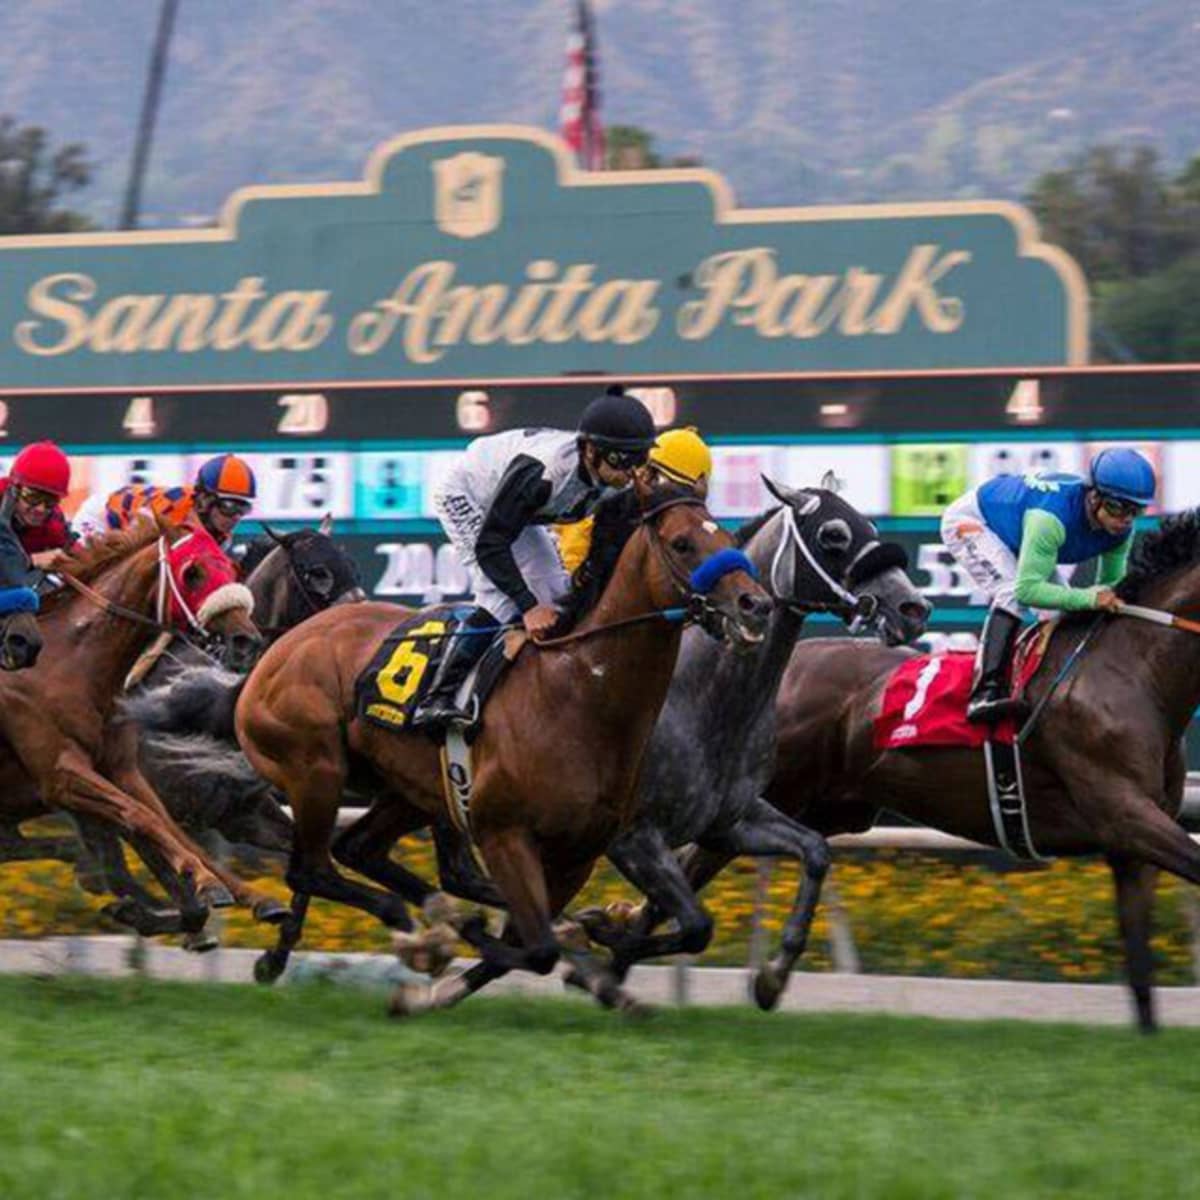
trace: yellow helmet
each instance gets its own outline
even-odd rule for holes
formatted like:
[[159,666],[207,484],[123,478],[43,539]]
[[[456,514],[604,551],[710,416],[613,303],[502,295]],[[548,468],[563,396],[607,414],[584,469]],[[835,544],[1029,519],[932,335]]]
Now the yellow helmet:
[[666,431],[658,436],[649,454],[649,461],[662,473],[677,482],[690,486],[695,486],[708,480],[712,471],[712,457],[710,449],[700,436],[695,428],[690,426]]

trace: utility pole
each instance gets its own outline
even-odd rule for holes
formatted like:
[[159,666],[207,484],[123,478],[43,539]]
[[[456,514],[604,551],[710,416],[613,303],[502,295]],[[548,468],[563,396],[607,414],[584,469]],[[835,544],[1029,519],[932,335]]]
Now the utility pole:
[[138,228],[142,187],[159,106],[168,55],[168,50],[179,0],[162,0],[156,34],[151,56],[138,126],[137,137],[123,204],[119,228],[126,230]]

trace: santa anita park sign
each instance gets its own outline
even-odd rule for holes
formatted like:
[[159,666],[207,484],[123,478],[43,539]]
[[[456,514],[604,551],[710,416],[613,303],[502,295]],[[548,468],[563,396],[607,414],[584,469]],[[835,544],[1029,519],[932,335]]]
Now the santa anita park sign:
[[424,131],[396,138],[373,154],[362,182],[251,188],[234,194],[213,229],[0,239],[0,387],[25,388],[305,381],[535,378],[596,371],[621,376],[925,369],[1065,364],[1083,361],[1087,343],[1086,285],[1065,253],[1040,241],[1033,220],[1017,205],[990,202],[824,208],[738,209],[723,178],[706,170],[581,173],[555,138],[531,128],[475,127]]

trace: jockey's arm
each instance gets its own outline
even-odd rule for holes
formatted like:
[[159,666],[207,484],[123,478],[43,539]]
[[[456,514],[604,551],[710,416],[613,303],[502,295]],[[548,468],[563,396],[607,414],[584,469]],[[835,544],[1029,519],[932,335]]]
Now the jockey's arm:
[[476,560],[480,568],[494,584],[512,600],[523,615],[539,603],[518,569],[512,549],[514,542],[531,523],[551,495],[551,484],[544,476],[543,463],[530,457],[519,456],[509,465],[486,516],[475,546]]
[[1123,579],[1126,573],[1133,540],[1132,535],[1101,556],[1098,563],[1097,580],[1097,587],[1113,587]]
[[1102,585],[1080,588],[1058,583],[1055,579],[1059,553],[1066,539],[1066,530],[1057,516],[1043,510],[1031,509],[1024,516],[1020,549],[1018,557],[1015,595],[1019,604],[1036,609],[1075,611],[1094,609]]

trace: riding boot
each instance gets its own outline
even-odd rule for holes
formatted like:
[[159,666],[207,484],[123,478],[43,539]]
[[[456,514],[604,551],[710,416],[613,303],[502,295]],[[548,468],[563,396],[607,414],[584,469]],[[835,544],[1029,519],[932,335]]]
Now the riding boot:
[[444,728],[453,723],[473,724],[477,717],[477,711],[465,711],[457,705],[458,692],[471,670],[492,642],[485,630],[496,627],[496,622],[486,610],[478,609],[475,614],[459,624],[441,658],[427,694],[414,710],[409,728]]
[[1010,696],[1008,674],[1015,636],[1021,625],[1021,617],[1000,608],[992,607],[988,612],[980,638],[975,667],[975,676],[966,714],[967,720],[973,723],[992,723],[1017,714],[1020,707]]

